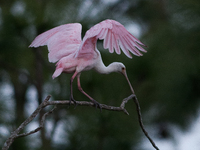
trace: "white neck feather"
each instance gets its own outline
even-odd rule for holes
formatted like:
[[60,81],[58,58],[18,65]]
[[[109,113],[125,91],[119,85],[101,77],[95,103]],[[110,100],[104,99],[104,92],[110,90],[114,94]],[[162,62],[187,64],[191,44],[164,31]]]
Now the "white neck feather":
[[119,72],[120,68],[119,63],[122,67],[123,64],[118,62],[114,62],[110,64],[107,66],[105,66],[102,60],[100,52],[96,49],[96,50],[98,54],[98,58],[96,62],[96,64],[93,69],[98,72],[102,74],[108,74],[112,72]]
[[117,72],[117,70],[115,66],[115,63],[117,62],[114,62],[110,64],[107,66],[106,67],[102,61],[98,61],[100,62],[94,67],[94,70],[102,74],[108,74],[112,72]]

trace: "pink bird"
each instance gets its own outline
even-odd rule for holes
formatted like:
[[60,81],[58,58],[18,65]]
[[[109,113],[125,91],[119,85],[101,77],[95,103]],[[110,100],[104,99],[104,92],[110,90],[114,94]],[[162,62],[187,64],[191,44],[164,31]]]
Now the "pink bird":
[[120,54],[122,50],[127,57],[132,58],[130,52],[137,56],[142,56],[142,54],[138,51],[147,52],[139,45],[146,46],[126,30],[124,26],[118,22],[113,20],[106,20],[97,24],[89,29],[86,33],[82,41],[81,36],[81,32],[82,28],[81,24],[77,23],[64,24],[49,30],[37,36],[34,40],[29,47],[37,47],[47,45],[49,53],[48,54],[49,62],[53,63],[57,62],[55,71],[52,77],[53,79],[57,77],[62,73],[73,73],[70,82],[70,88],[71,92],[70,97],[70,102],[73,101],[76,105],[76,102],[73,96],[72,84],[75,77],[77,78],[78,89],[92,101],[97,109],[97,105],[101,110],[101,105],[91,97],[85,92],[83,90],[80,83],[80,76],[82,71],[86,71],[92,69],[102,74],[108,74],[112,72],[118,72],[124,75],[129,85],[132,92],[134,92],[126,73],[126,69],[124,64],[120,62],[114,62],[107,66],[105,66],[102,60],[101,55],[99,51],[96,46],[97,40],[99,39],[104,41],[103,45],[105,49],[109,49],[109,53],[117,52],[115,53]]

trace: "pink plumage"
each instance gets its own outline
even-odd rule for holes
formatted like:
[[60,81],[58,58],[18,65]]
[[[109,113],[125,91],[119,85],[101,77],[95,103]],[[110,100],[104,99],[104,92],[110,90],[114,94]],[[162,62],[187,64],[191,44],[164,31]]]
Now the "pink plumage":
[[117,52],[115,53],[120,54],[122,50],[127,57],[132,58],[131,53],[137,56],[142,56],[142,53],[139,51],[146,52],[141,46],[145,46],[144,44],[127,31],[123,25],[116,21],[112,20],[106,20],[97,24],[89,29],[86,33],[82,41],[81,36],[82,25],[78,23],[74,23],[62,25],[49,30],[37,36],[34,40],[29,47],[37,47],[47,45],[49,52],[48,57],[50,62],[57,62],[57,66],[52,78],[59,76],[62,72],[67,73],[74,73],[70,81],[71,89],[71,95],[70,100],[73,100],[75,102],[72,91],[72,82],[77,75],[78,82],[78,86],[79,90],[89,98],[95,105],[100,107],[100,104],[83,91],[80,84],[80,75],[82,71],[93,69],[100,73],[107,74],[111,72],[120,72],[125,75],[128,82],[132,91],[133,90],[126,74],[125,67],[122,63],[115,62],[106,67],[103,63],[100,52],[96,49],[96,43],[98,39],[104,40],[103,45],[105,49],[109,49],[109,53]]
[[56,62],[62,58],[71,54],[78,50],[79,47],[82,41],[81,38],[81,32],[82,28],[81,24],[77,23],[72,23],[74,24],[67,24],[56,27],[45,32],[37,36],[34,40],[29,47],[37,47],[46,45],[48,46],[49,54],[49,61],[54,63],[55,62]]
[[[88,40],[89,40],[92,38],[104,40],[104,42],[103,44],[105,49],[109,49],[109,52],[112,53],[114,52],[114,48],[117,54],[121,54],[120,47],[127,57],[132,58],[131,53],[130,55],[129,51],[133,53],[134,55],[138,56],[142,56],[142,54],[138,51],[147,52],[139,45],[145,46],[144,44],[137,39],[131,34],[127,31],[123,25],[116,21],[112,20],[105,20],[94,26],[87,31],[83,39],[82,45],[81,46]],[[84,51],[86,51],[81,47],[80,46],[79,51],[76,56],[80,53]],[[96,45],[96,40],[95,43]]]

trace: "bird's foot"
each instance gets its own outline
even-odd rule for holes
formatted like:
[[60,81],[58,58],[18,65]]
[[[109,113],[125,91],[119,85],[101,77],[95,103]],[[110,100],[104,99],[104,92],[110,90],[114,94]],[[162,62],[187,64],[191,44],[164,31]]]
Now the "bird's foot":
[[102,112],[102,109],[101,104],[96,101],[97,100],[92,99],[91,100],[94,104],[97,110],[97,107],[99,107],[101,112]]
[[74,109],[76,108],[78,104],[77,103],[75,99],[74,100],[73,96],[70,96],[70,101],[69,105],[70,107],[72,100],[75,106]]

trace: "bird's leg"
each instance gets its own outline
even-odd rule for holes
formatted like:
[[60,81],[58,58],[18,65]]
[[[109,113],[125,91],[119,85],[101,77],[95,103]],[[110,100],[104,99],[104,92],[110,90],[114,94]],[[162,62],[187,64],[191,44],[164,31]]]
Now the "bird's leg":
[[70,81],[70,105],[72,100],[75,104],[75,108],[77,105],[77,104],[74,98],[73,97],[73,86],[72,86],[74,78],[76,77],[78,73],[76,71],[71,78]]
[[94,104],[97,109],[97,105],[99,107],[102,112],[102,108],[100,103],[99,103],[90,96],[84,91],[83,90],[81,86],[80,79],[80,74],[81,76],[80,72],[77,76],[77,82],[79,91],[81,92],[91,100]]

